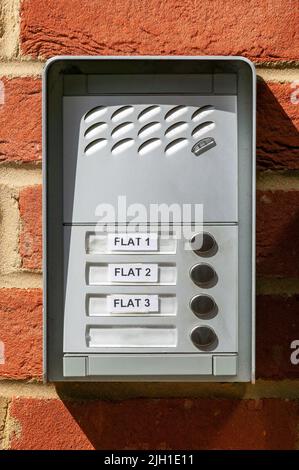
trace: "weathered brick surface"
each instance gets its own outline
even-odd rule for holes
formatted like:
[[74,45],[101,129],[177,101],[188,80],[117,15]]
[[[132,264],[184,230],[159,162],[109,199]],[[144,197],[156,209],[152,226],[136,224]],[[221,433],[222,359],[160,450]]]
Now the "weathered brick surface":
[[41,186],[35,186],[31,187],[27,187],[20,192],[19,205],[21,220],[20,247],[20,253],[22,260],[22,267],[29,270],[40,270],[42,266],[42,195]]
[[2,83],[1,87],[4,91],[4,95],[0,103],[0,162],[29,162],[36,161],[41,159],[41,80],[29,78],[17,78],[13,79],[1,78]]
[[54,2],[50,0],[23,0],[21,10],[21,49],[24,54],[47,57],[60,54],[104,55],[123,54],[165,55],[169,54],[196,55],[243,55],[259,60],[273,61],[282,59],[290,60],[298,58],[298,44],[294,41],[297,25],[295,0],[257,0],[249,2],[245,0],[233,0],[229,2],[222,0],[207,1],[193,0],[169,0],[161,2],[160,0],[137,0],[133,1],[123,0],[65,0],[61,2]]
[[287,278],[298,277],[299,273],[299,239],[298,235],[299,217],[299,191],[257,191],[257,274],[260,276],[283,277]]
[[0,378],[4,378],[25,379],[35,377],[40,377],[42,373],[42,295],[40,289],[0,289],[0,340],[4,343],[5,353],[5,363],[0,365]]
[[258,82],[257,91],[257,165],[259,169],[299,169],[299,84],[285,83],[286,84]]
[[[264,379],[299,379],[299,295],[290,297],[286,296],[264,295],[257,297],[257,314],[256,318],[257,326],[256,346],[257,370],[257,377]],[[298,340],[298,345],[295,349],[291,348],[291,344],[294,340]],[[298,364],[291,364],[291,353],[294,353],[294,358]]]
[[11,406],[10,415],[19,423],[20,435],[12,438],[11,447],[15,449],[172,449],[294,449],[297,436],[298,402],[274,399],[254,401],[250,400],[170,399],[143,399],[118,402],[93,401],[81,402],[63,402],[56,400],[38,400],[22,398],[15,398]]

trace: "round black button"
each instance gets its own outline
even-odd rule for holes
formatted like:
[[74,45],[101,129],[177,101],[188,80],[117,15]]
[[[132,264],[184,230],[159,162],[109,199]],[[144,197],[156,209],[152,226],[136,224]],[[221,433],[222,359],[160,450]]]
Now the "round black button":
[[212,287],[217,283],[218,279],[217,275],[213,267],[208,264],[204,263],[200,263],[193,266],[190,271],[190,276],[193,282],[197,285],[204,288],[208,288]]
[[213,298],[207,295],[199,294],[201,295],[197,295],[192,298],[190,303],[190,307],[192,311],[197,317],[202,318],[210,319],[216,316],[218,312],[218,308]]
[[190,243],[193,250],[197,255],[204,257],[209,257],[215,255],[218,249],[218,247],[217,243],[215,239],[210,233],[204,232],[193,236]]
[[198,349],[206,351],[210,351],[216,348],[218,344],[218,338],[216,334],[213,329],[207,326],[199,326],[201,327],[197,327],[192,331],[191,335],[191,339],[193,343]]

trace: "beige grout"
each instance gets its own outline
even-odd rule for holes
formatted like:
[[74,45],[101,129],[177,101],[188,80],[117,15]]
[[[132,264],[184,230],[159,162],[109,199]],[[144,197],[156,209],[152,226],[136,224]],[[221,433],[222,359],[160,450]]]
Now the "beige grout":
[[267,171],[257,172],[256,182],[256,186],[258,190],[268,191],[273,191],[277,190],[286,191],[299,190],[299,172],[295,171],[291,172]]
[[[1,184],[17,188],[21,188],[27,186],[38,185],[42,185],[42,171],[41,166],[36,164],[29,166],[28,164],[22,165],[9,164],[5,163],[0,165],[0,186]],[[294,172],[272,171],[262,171],[257,173],[257,189],[266,191],[269,190],[280,190],[284,191],[295,190],[299,190],[299,172],[293,171]]]
[[2,450],[4,446],[7,422],[8,410],[9,401],[7,398],[3,397],[0,396],[0,450]]
[[[19,251],[20,218],[18,200],[19,195],[18,188],[3,184],[0,178],[0,257],[1,261],[0,268],[0,288],[9,288],[13,287],[20,288],[42,288],[42,278],[41,273],[35,272],[28,272],[21,269],[21,257]],[[12,176],[8,171],[5,178],[9,181]],[[31,174],[30,182],[39,178],[36,174],[33,179]],[[24,176],[19,183],[25,183]],[[13,170],[13,174],[19,170]]]
[[21,257],[19,251],[20,218],[18,201],[20,188],[34,185],[42,183],[42,176],[40,168],[32,166],[28,168],[12,166],[0,165],[0,257],[1,261],[0,268],[0,288],[42,288],[42,277],[40,272],[29,272],[21,269]]
[[39,61],[25,60],[20,61],[4,62],[0,63],[0,76],[4,76],[10,78],[25,77],[29,76],[36,77],[40,77],[42,73],[45,63]]
[[54,384],[32,383],[28,382],[3,380],[0,379],[0,396],[10,399],[17,397],[36,398],[46,399],[57,398],[58,396],[56,392]]
[[20,0],[2,0],[0,7],[0,20],[2,24],[3,28],[3,34],[0,40],[0,57],[7,59],[12,59],[18,57],[19,53],[20,20]]
[[257,295],[275,295],[290,296],[299,294],[299,279],[289,279],[281,278],[281,279],[270,277],[272,278],[257,278],[257,290],[256,288]]
[[[290,296],[299,294],[299,279],[289,279],[267,278],[257,278],[257,295],[275,295]],[[42,289],[43,285],[42,274],[41,272],[31,272],[23,270],[18,271],[12,271],[5,274],[0,274],[0,288],[22,288],[26,289],[35,288]]]
[[[5,61],[0,62],[0,76],[4,76],[13,78],[14,77],[37,76],[37,77],[41,76],[46,61],[38,60],[33,60],[25,58],[21,58],[18,60]],[[269,67],[257,64],[256,67],[258,77],[259,77],[266,81],[279,82],[285,83],[299,81],[299,65],[292,67],[288,66],[284,68],[274,67]]]
[[1,184],[17,188],[28,186],[38,185],[42,184],[42,170],[38,166],[26,167],[28,166],[0,165],[0,186]]
[[41,272],[31,272],[23,270],[18,271],[12,271],[6,274],[0,274],[0,288],[12,288],[27,289],[31,289],[35,288],[42,289],[43,285],[43,281]]
[[299,66],[299,60],[291,60],[283,59],[279,60],[279,59],[274,61],[260,60],[252,61],[254,62],[256,67],[259,68],[265,68],[269,69],[282,70],[290,68],[295,68]]
[[[275,295],[290,296],[299,294],[299,279],[289,279],[267,278],[257,277],[257,295]],[[35,288],[42,289],[43,285],[42,274],[41,272],[32,272],[24,270],[12,271],[5,274],[0,274],[0,288],[22,288],[26,289]]]
[[19,438],[21,434],[22,428],[21,423],[16,418],[11,416],[11,411],[12,401],[9,401],[7,407],[7,411],[5,421],[5,426],[4,428],[2,446],[3,450],[9,450],[10,448],[11,439],[14,437]]
[[0,441],[0,450],[4,450],[8,449],[9,441],[9,416],[10,412],[11,400],[6,400],[5,406],[4,425],[2,429]]
[[248,383],[205,383],[193,382],[186,383],[182,382],[178,383],[96,383],[74,384],[62,383],[56,386],[59,396],[63,399],[88,399],[121,400],[135,398],[211,398],[237,399],[284,398],[295,399],[299,399],[299,381],[283,380],[285,381],[274,381],[258,380],[255,385]]
[[21,264],[21,260],[18,249],[19,237],[19,223],[18,192],[15,188],[9,187],[0,183],[0,257],[1,261],[0,268],[0,277],[5,276],[20,268]]
[[299,380],[285,380],[277,381],[259,379],[256,384],[242,383],[201,383],[197,382],[189,383],[184,382],[168,383],[155,382],[149,383],[140,382],[136,383],[123,382],[97,383],[72,383],[48,384],[0,380],[0,396],[10,400],[16,398],[52,399],[73,400],[123,400],[137,398],[182,398],[247,399],[291,399],[295,400],[299,399]]
[[299,81],[299,67],[295,68],[288,68],[284,69],[272,68],[257,67],[256,72],[257,72],[257,76],[268,82],[276,82],[287,83],[292,82]]

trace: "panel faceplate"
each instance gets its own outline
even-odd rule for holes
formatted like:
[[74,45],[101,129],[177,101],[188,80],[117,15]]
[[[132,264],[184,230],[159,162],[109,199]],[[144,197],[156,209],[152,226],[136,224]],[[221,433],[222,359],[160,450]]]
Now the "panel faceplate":
[[[121,252],[87,253],[86,236],[91,230],[91,226],[65,226],[65,249],[68,254],[68,260],[65,269],[65,307],[64,352],[68,353],[149,352],[188,353],[203,354],[206,350],[199,350],[190,339],[191,332],[197,327],[208,325],[214,330],[218,338],[217,346],[213,349],[213,353],[238,353],[238,226],[205,226],[204,231],[214,236],[218,246],[217,252],[210,257],[201,257],[191,250],[184,239],[176,240],[176,248],[174,253],[166,254],[158,250],[149,254],[141,254]],[[110,265],[124,267],[123,276],[128,276],[128,266],[144,266],[172,267],[176,272],[176,277],[170,280],[162,275],[156,280],[142,278],[140,283],[132,271],[131,282],[109,279],[108,273],[97,283],[91,283],[88,274],[90,266]],[[111,311],[111,295],[117,297],[119,306],[124,295],[135,299],[139,296],[160,296],[157,311],[128,311],[128,302],[124,298],[123,307],[120,311]],[[109,331],[110,336],[114,329],[128,327],[128,348],[123,342],[119,348],[115,339],[113,346],[109,347],[108,343],[101,347],[101,339],[95,347],[95,341],[89,339],[89,330],[96,337],[96,329]],[[212,266],[217,275],[216,285],[199,287],[190,277],[190,269],[199,264]],[[192,299],[199,295],[207,295],[215,301],[217,312],[213,318],[206,316],[199,318],[193,313],[190,304]],[[152,347],[147,345],[147,338],[152,334],[147,335],[146,328],[165,328],[165,347],[160,338]],[[130,328],[140,328],[139,335],[144,334],[144,346],[140,347],[140,340],[135,348]],[[151,231],[161,237],[158,227],[152,226]],[[94,235],[106,237],[106,233],[93,231]],[[202,231],[202,227],[193,227],[194,233]],[[146,233],[146,227],[139,227],[140,233]],[[120,335],[122,342],[124,337],[118,330],[116,334]]]
[[[211,96],[117,96],[65,97],[63,101],[64,113],[64,223],[100,223],[104,204],[110,204],[117,209],[119,205],[119,196],[125,197],[126,206],[138,203],[143,205],[149,213],[150,204],[202,204],[204,209],[204,221],[209,222],[237,222],[237,174],[238,170],[237,147],[237,96]],[[212,139],[214,145],[206,145],[206,152],[203,145],[200,153],[193,150],[194,145],[208,137]],[[118,222],[127,223],[128,219],[123,214],[119,214]],[[141,215],[139,221],[147,223],[146,215]],[[151,218],[151,222],[159,222],[159,215]],[[104,220],[114,222],[108,213]],[[195,221],[187,217],[184,221],[188,223]]]

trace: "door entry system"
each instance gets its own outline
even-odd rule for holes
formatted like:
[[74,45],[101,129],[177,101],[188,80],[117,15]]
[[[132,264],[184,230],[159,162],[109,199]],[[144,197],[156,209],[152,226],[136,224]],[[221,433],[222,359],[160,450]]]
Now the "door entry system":
[[251,381],[254,377],[254,345],[255,119],[255,72],[251,63],[242,57],[60,57],[49,60],[44,73],[44,240],[45,379],[53,381],[149,380],[156,381]]

